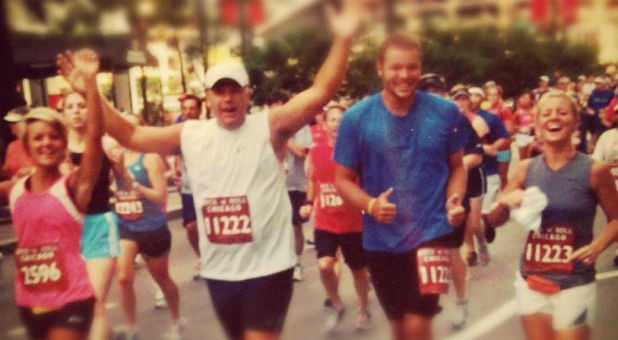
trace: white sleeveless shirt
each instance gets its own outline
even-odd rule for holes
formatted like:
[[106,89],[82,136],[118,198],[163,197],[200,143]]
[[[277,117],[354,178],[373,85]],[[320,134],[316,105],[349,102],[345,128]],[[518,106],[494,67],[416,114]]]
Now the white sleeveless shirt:
[[291,222],[291,207],[285,184],[286,178],[282,163],[276,157],[270,139],[270,129],[267,115],[249,115],[241,127],[231,131],[218,127],[216,119],[205,121],[192,120],[185,122],[181,135],[181,148],[194,197],[200,242],[201,264],[201,276],[210,279],[237,281],[270,275],[295,266],[294,237]]

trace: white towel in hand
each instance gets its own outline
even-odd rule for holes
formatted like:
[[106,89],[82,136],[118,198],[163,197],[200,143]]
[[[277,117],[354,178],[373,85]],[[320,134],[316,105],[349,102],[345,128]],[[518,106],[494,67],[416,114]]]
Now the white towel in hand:
[[526,189],[524,193],[520,207],[512,210],[510,214],[511,218],[531,231],[540,232],[542,212],[548,204],[547,196],[537,187],[535,186]]

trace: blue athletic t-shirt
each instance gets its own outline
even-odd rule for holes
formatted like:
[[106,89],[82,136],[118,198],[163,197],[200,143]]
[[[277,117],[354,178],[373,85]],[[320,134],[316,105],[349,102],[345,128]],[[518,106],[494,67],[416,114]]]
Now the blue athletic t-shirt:
[[424,242],[451,233],[454,229],[448,224],[445,206],[447,181],[450,175],[448,156],[461,150],[464,142],[460,126],[462,117],[454,103],[424,92],[417,91],[415,101],[409,113],[403,117],[393,115],[385,108],[380,92],[356,104],[346,111],[340,123],[333,159],[339,164],[354,170],[359,174],[361,187],[370,195],[375,197],[392,187],[394,191],[389,200],[397,206],[397,212],[392,225],[382,224],[367,215],[363,215],[363,245],[366,250],[402,253],[412,250]]
[[[497,140],[503,138],[509,138],[510,136],[500,118],[496,115],[485,110],[480,109],[478,115],[483,118],[489,127],[490,131],[487,135],[482,138],[483,143],[493,143]],[[486,175],[489,176],[489,175],[498,174],[498,169],[497,160],[495,156],[484,155],[482,165]]]

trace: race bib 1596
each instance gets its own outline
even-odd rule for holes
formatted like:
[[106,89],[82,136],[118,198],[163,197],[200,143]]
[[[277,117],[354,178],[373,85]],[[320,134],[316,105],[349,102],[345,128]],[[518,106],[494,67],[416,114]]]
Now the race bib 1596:
[[17,270],[23,284],[26,289],[41,291],[46,290],[61,290],[65,288],[65,280],[62,263],[61,251],[56,243],[30,247],[19,247],[15,252],[14,258],[16,263]]

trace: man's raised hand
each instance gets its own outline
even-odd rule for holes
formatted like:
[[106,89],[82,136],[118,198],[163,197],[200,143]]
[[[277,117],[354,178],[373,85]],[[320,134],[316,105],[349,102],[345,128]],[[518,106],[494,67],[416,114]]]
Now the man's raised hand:
[[66,79],[75,91],[84,93],[86,91],[86,87],[88,82],[94,81],[99,70],[99,58],[96,52],[90,49],[81,49],[75,52],[69,51],[58,55],[57,58],[58,73]]
[[369,13],[368,7],[362,0],[344,0],[341,7],[338,11],[331,5],[327,6],[326,12],[330,28],[335,36],[344,39],[351,39],[355,37],[361,29],[366,21]]

